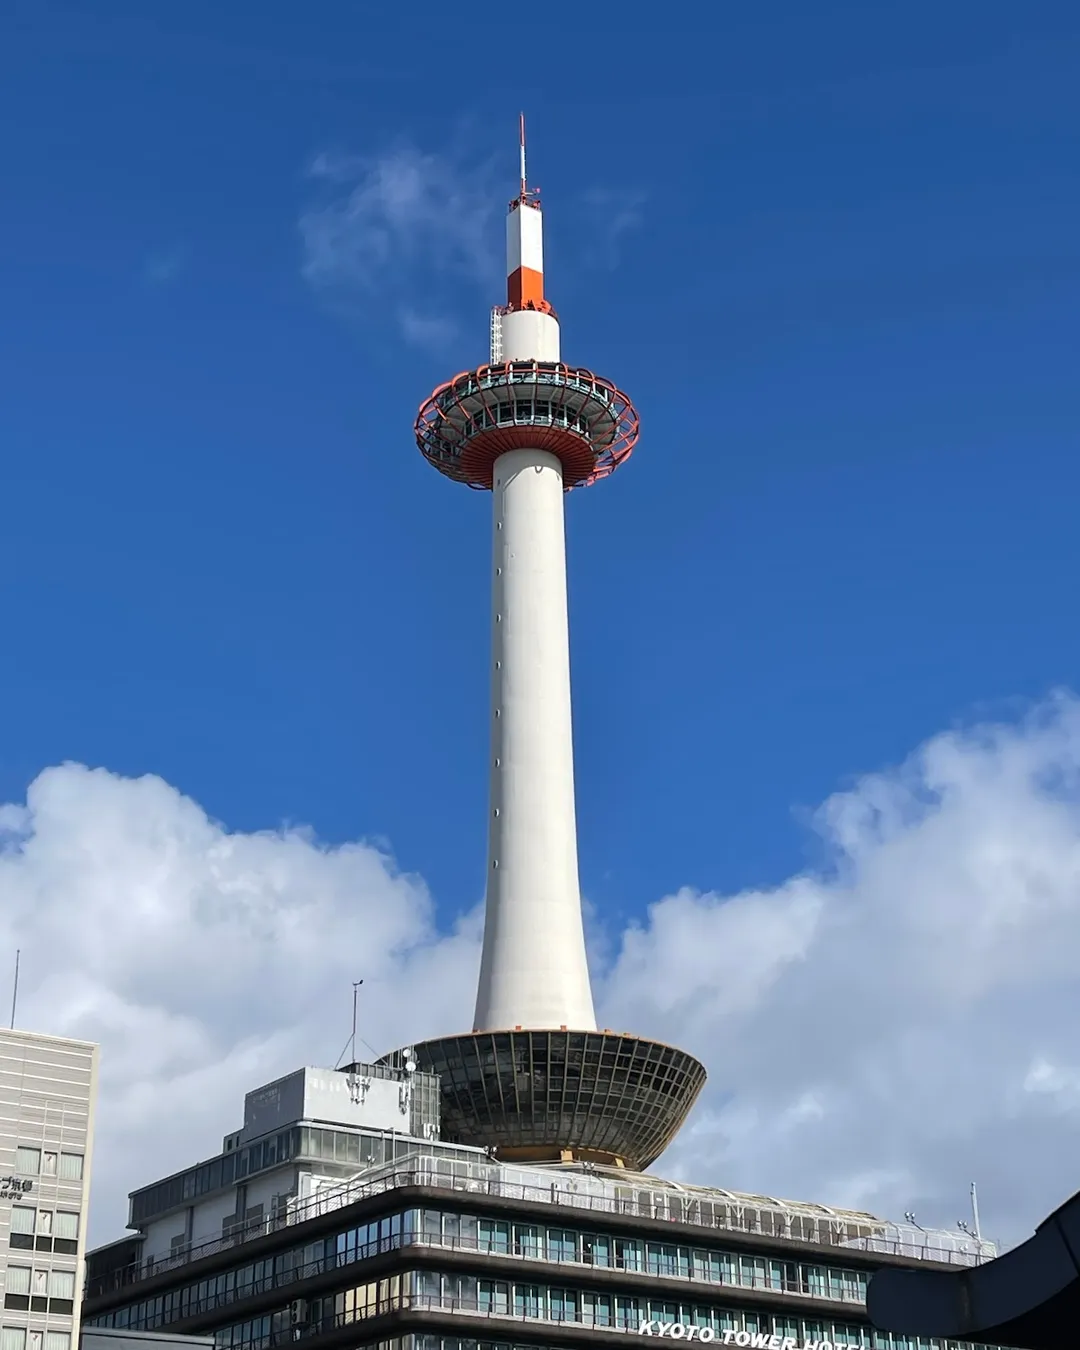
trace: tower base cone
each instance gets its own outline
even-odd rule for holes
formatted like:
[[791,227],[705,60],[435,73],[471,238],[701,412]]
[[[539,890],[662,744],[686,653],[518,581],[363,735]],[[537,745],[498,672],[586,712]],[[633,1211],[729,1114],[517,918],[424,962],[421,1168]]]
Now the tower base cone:
[[564,1030],[479,1031],[420,1043],[414,1049],[418,1068],[440,1078],[442,1137],[449,1142],[495,1149],[504,1161],[590,1161],[643,1171],[666,1149],[685,1120],[705,1082],[705,1069],[694,1057],[674,1047],[626,1034]]

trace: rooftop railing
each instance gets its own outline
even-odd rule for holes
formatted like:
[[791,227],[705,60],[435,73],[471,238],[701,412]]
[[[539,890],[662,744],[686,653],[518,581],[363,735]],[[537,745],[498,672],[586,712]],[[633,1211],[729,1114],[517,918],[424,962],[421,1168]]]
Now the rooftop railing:
[[422,1254],[427,1251],[470,1252],[492,1257],[508,1268],[498,1278],[515,1279],[513,1267],[532,1260],[584,1272],[598,1269],[640,1274],[685,1284],[689,1290],[746,1289],[862,1307],[866,1297],[860,1289],[814,1278],[805,1271],[806,1262],[784,1262],[795,1270],[775,1277],[739,1266],[715,1279],[708,1273],[668,1258],[639,1260],[637,1253],[629,1260],[612,1251],[606,1256],[575,1251],[572,1255],[555,1243],[538,1238],[505,1243],[477,1235],[440,1235],[418,1232],[389,1235],[313,1261],[300,1262],[203,1297],[187,1297],[174,1315],[152,1314],[140,1315],[126,1324],[133,1330],[158,1330],[178,1318],[198,1316],[225,1308],[237,1301],[283,1289],[336,1270],[343,1270],[382,1254],[407,1248]]
[[[515,1341],[515,1332],[534,1327],[564,1328],[569,1324],[590,1331],[613,1332],[636,1336],[648,1334],[644,1328],[650,1325],[639,1311],[604,1311],[596,1307],[590,1310],[581,1305],[560,1315],[555,1309],[490,1304],[475,1298],[456,1298],[434,1295],[402,1294],[330,1316],[315,1318],[305,1322],[268,1327],[265,1332],[232,1340],[218,1339],[219,1350],[269,1350],[273,1347],[327,1334],[346,1326],[403,1311],[438,1312],[485,1320],[490,1330],[485,1329],[485,1339]],[[845,1327],[845,1339],[857,1332],[859,1340],[853,1344],[891,1350],[988,1350],[981,1346],[942,1340],[915,1341],[874,1332],[868,1327]],[[747,1334],[717,1330],[718,1317],[707,1323],[694,1319],[693,1326],[711,1325],[716,1343],[767,1346],[773,1337],[768,1330]],[[806,1341],[789,1337],[797,1346],[806,1347]],[[816,1348],[823,1343],[816,1339],[807,1343]]]
[[237,1250],[257,1238],[298,1226],[376,1196],[409,1187],[423,1186],[474,1196],[490,1196],[585,1213],[686,1223],[713,1233],[752,1234],[781,1240],[901,1256],[953,1265],[974,1266],[997,1255],[994,1244],[931,1230],[903,1230],[860,1218],[767,1206],[752,1198],[719,1193],[693,1193],[628,1175],[625,1182],[584,1173],[554,1172],[550,1174],[503,1168],[498,1163],[479,1164],[416,1156],[361,1173],[349,1181],[326,1186],[310,1198],[291,1200],[285,1212],[235,1229],[230,1235],[143,1260],[88,1281],[87,1297],[97,1297],[226,1250]]

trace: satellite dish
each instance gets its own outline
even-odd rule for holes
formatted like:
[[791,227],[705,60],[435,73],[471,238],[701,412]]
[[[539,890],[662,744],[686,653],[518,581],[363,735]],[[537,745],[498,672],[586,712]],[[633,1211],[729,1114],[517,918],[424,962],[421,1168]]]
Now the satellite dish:
[[417,1062],[412,1058],[406,1059],[405,1068],[407,1073],[414,1073],[417,1069]]

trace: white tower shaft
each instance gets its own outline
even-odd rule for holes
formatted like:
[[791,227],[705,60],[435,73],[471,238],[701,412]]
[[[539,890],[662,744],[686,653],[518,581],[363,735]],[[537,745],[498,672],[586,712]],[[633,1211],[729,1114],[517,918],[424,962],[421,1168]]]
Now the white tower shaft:
[[562,466],[553,454],[521,448],[502,455],[495,463],[493,485],[494,522],[490,821],[485,933],[474,1030],[525,1028],[594,1030],[596,1025],[586,957],[577,858]]

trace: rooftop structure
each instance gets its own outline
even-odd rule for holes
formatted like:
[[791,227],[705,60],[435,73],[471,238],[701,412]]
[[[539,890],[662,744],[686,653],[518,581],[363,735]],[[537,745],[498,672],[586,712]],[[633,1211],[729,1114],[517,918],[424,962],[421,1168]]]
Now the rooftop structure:
[[519,188],[507,216],[507,299],[492,314],[490,360],[439,387],[421,406],[415,429],[419,449],[447,477],[493,494],[490,786],[485,922],[481,969],[472,1031],[417,1045],[419,1067],[440,1076],[445,1136],[461,1143],[497,1148],[502,1160],[594,1160],[643,1169],[661,1154],[682,1124],[705,1081],[704,1067],[688,1053],[638,1036],[597,1029],[586,956],[577,851],[563,495],[607,477],[628,459],[638,439],[638,417],[630,399],[605,378],[562,361],[559,321],[545,293],[542,210],[538,191],[528,187],[521,119]]

